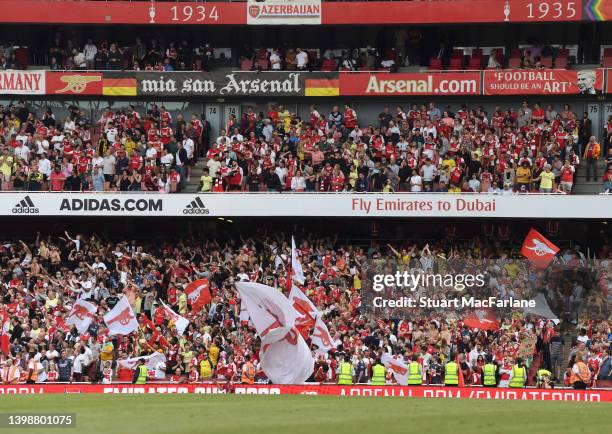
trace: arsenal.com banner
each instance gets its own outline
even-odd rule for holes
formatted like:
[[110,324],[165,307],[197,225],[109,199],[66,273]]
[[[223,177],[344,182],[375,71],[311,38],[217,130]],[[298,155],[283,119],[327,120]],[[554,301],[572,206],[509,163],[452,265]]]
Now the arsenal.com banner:
[[572,70],[550,69],[542,70],[484,70],[484,95],[593,95],[601,93],[603,89],[603,69]]
[[480,72],[457,72],[441,73],[436,72],[432,73],[340,73],[340,96],[355,96],[431,95],[443,95],[447,96],[458,95],[480,95]]
[[[348,386],[311,384],[307,385],[259,385],[236,385],[233,390],[235,394],[258,395],[322,395],[380,397],[413,397],[436,398],[488,399],[544,401],[608,402],[612,402],[612,390],[536,389],[522,389],[467,387],[445,387],[381,386],[358,385]],[[0,395],[17,394],[51,394],[74,393],[129,394],[226,394],[226,390],[218,388],[215,384],[201,383],[203,384],[150,384],[146,385],[118,384],[99,385],[85,384],[47,384],[25,385],[0,385]]]

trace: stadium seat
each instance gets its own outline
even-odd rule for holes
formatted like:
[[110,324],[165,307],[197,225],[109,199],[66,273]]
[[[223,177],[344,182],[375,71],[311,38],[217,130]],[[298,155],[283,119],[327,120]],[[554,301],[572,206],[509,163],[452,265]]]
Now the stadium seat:
[[474,58],[478,58],[482,59],[483,55],[483,50],[480,48],[476,48],[472,50],[472,54],[471,57]]
[[557,54],[557,58],[561,58],[559,57],[565,58],[569,58],[569,49],[565,48],[561,49],[560,48]]
[[478,70],[482,69],[482,58],[480,57],[471,57],[469,61],[467,70]]
[[608,68],[612,67],[612,48],[605,48],[603,54],[602,65],[604,68]]
[[462,60],[463,59],[457,58],[451,58],[450,61],[448,69],[451,70],[461,70],[463,69]]
[[258,61],[260,68],[262,71],[266,71],[269,70],[270,66],[269,61],[266,59],[260,59]]
[[452,58],[457,59],[459,59],[463,58],[464,54],[463,50],[461,49],[453,49],[452,56]]
[[245,71],[249,71],[251,70],[253,65],[253,61],[250,59],[244,59],[241,61],[240,68],[241,70]]
[[519,58],[523,56],[523,50],[519,49],[513,49],[510,54],[510,58]]
[[521,59],[519,58],[510,58],[508,64],[508,68],[511,69],[516,69],[520,67],[521,63]]
[[542,57],[541,59],[541,63],[543,67],[548,68],[552,68],[552,57]]
[[555,68],[559,69],[563,69],[567,68],[568,62],[568,61],[567,57],[557,57],[555,60]]
[[326,71],[330,72],[331,71],[335,71],[337,68],[337,64],[335,60],[333,59],[325,59],[323,62],[321,69],[322,71]]
[[431,58],[430,61],[429,66],[429,70],[441,70],[442,68],[442,60],[437,58]]

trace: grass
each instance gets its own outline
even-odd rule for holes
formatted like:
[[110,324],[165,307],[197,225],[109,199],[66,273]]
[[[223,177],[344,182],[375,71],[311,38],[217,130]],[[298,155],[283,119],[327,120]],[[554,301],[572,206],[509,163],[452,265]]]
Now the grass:
[[76,413],[77,427],[65,429],[0,429],[0,432],[31,433],[118,434],[175,434],[208,433],[288,434],[435,433],[469,434],[516,433],[526,434],[547,433],[564,434],[609,432],[612,406],[606,403],[538,402],[522,401],[365,397],[296,396],[200,395],[51,395],[24,396],[13,395],[0,397],[0,413],[25,412]]

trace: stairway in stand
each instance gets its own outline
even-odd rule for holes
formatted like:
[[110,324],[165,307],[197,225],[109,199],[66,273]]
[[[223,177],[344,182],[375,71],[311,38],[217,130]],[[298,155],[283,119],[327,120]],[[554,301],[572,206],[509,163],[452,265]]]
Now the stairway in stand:
[[602,192],[602,178],[606,168],[605,160],[600,158],[597,162],[597,176],[594,180],[593,176],[590,181],[586,181],[586,161],[582,161],[578,169],[576,176],[574,188],[572,194],[598,194]]

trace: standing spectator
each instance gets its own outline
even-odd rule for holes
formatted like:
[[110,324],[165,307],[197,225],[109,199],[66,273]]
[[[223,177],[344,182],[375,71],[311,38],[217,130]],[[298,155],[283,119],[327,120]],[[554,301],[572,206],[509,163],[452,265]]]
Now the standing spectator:
[[96,56],[98,51],[96,45],[93,43],[91,38],[89,38],[86,45],[84,47],[84,53],[86,64],[86,70],[94,70],[95,66],[95,62]]
[[601,150],[600,146],[595,136],[591,136],[589,140],[584,149],[583,159],[586,160],[586,181],[590,181],[591,177],[591,172],[593,172],[593,178],[597,180],[597,160],[599,159]]

